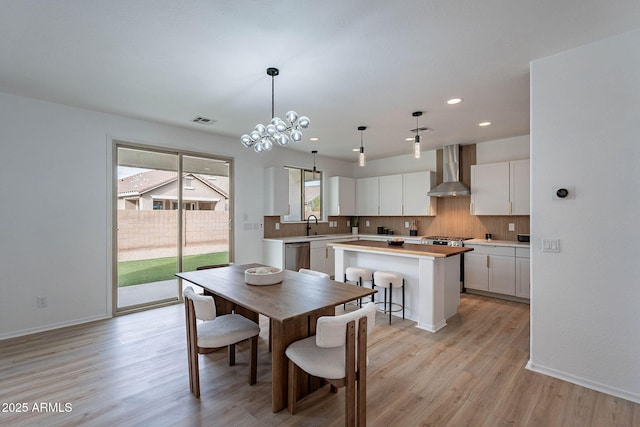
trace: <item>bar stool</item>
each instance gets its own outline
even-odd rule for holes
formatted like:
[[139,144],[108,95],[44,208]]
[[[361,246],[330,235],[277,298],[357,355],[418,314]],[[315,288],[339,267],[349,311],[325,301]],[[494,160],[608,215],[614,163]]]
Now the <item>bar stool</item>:
[[[376,271],[373,275],[373,288],[378,287],[384,288],[384,303],[380,302],[376,304],[383,304],[383,313],[389,313],[389,324],[391,324],[391,320],[392,312],[397,312],[401,310],[403,319],[405,318],[405,301],[404,280],[403,276],[399,273],[387,271]],[[402,288],[402,304],[394,303],[392,301],[392,288]],[[387,289],[389,289],[389,303],[387,307]],[[394,309],[394,305],[399,308]]]
[[[369,269],[361,267],[353,266],[355,267],[347,267],[344,278],[344,283],[352,282],[356,282],[356,285],[362,287],[364,282],[371,282],[373,287],[373,271]],[[359,307],[362,308],[362,297],[359,300]],[[344,307],[346,308],[346,303]],[[373,302],[373,295],[372,300]]]

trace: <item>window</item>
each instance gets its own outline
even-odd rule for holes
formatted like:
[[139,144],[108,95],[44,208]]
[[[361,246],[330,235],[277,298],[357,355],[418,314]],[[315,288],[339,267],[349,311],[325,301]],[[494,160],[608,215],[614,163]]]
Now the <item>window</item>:
[[164,210],[164,201],[159,200],[155,200],[154,202],[153,200],[153,210]]
[[316,171],[316,172],[306,169],[286,167],[289,173],[289,196],[290,214],[283,217],[283,221],[303,221],[307,219],[309,215],[314,215],[318,218],[321,218],[322,210],[322,172]]

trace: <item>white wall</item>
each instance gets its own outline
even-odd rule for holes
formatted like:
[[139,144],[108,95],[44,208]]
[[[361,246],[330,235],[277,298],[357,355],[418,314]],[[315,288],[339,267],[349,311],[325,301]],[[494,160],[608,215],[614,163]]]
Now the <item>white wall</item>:
[[509,161],[514,160],[530,159],[530,135],[524,135],[522,136],[514,137],[480,143],[476,145],[476,164],[484,164]]
[[[273,165],[312,166],[313,159],[310,153],[275,148],[272,152],[259,155],[243,148],[237,139],[216,136],[209,133],[116,116],[0,93],[0,141],[2,149],[2,163],[0,170],[2,208],[0,217],[0,339],[111,316],[111,292],[110,273],[111,251],[111,139],[233,157],[235,162],[235,261],[240,263],[261,261],[262,256],[262,211],[263,167]],[[318,167],[329,175],[350,175],[353,163],[317,158]],[[48,308],[36,309],[37,296],[47,296]]]
[[376,176],[381,176],[422,171],[431,170],[436,172],[436,150],[421,152],[421,159],[415,159],[412,154],[393,157],[384,159],[368,160],[365,167],[359,167],[357,161],[352,164],[352,177],[357,178],[362,178]]
[[[531,229],[532,240],[531,369],[640,403],[640,265],[637,248],[640,237],[638,210],[640,202],[640,176],[637,167],[640,155],[640,31],[635,31],[533,62],[531,94],[532,202]],[[561,201],[552,199],[554,189],[560,186],[575,186],[575,199]],[[559,238],[561,253],[542,253],[541,238]]]

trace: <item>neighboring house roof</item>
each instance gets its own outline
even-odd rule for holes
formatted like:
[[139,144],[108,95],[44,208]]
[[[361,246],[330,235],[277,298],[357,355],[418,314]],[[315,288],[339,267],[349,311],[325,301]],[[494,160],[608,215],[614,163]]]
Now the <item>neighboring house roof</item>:
[[[162,186],[177,180],[177,172],[173,171],[152,170],[140,173],[124,178],[118,180],[118,197],[124,197],[128,196],[141,195]],[[210,177],[204,175],[194,174],[189,174],[222,195],[225,199],[229,198],[228,190],[229,182],[228,177],[216,177],[216,184],[212,183]]]

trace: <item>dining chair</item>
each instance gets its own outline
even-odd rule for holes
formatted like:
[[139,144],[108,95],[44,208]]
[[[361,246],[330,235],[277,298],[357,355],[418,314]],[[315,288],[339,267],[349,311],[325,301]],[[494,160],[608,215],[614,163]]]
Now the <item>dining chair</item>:
[[228,314],[217,316],[214,298],[197,294],[190,285],[184,289],[183,293],[185,304],[185,309],[190,391],[197,397],[200,397],[199,369],[198,355],[211,352],[224,347],[228,347],[229,366],[235,365],[235,344],[250,339],[250,362],[249,385],[256,384],[257,370],[257,356],[258,336],[261,328],[254,322],[238,314]]
[[303,268],[302,268],[298,270],[301,273],[318,277],[326,278],[329,279],[330,275],[326,273],[314,270]]
[[376,305],[371,302],[361,309],[338,316],[323,316],[317,319],[316,335],[294,342],[287,347],[286,352],[288,359],[288,407],[291,414],[295,414],[299,369],[313,376],[325,379],[331,384],[330,390],[335,393],[339,387],[345,387],[345,425],[352,426],[366,426],[366,381],[367,349],[367,337],[372,331],[375,325]]

